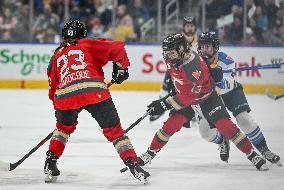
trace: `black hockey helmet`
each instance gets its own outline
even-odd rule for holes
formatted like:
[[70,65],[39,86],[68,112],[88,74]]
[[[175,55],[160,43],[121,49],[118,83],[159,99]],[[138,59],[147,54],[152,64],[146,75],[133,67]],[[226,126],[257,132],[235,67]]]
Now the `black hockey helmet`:
[[[199,55],[206,60],[207,60],[211,58],[218,52],[219,48],[219,40],[216,32],[212,31],[208,31],[210,32],[202,32],[198,40],[198,51]],[[213,54],[211,55],[207,53],[203,52],[201,52],[201,45],[204,44],[212,44],[213,50]]]
[[198,47],[199,51],[201,48],[201,44],[211,43],[213,47],[216,50],[214,51],[218,51],[219,49],[219,40],[216,32],[212,31],[208,31],[210,32],[202,32],[198,40]]
[[69,39],[79,39],[87,37],[87,29],[84,24],[77,20],[73,20],[66,23],[65,24],[62,30],[62,36],[64,40]]
[[[163,56],[165,60],[170,62],[175,67],[177,67],[182,64],[182,59],[185,53],[190,51],[190,45],[187,41],[184,35],[180,33],[174,33],[169,35],[162,41]],[[172,50],[176,50],[177,54],[178,52],[179,58],[177,59],[172,59],[171,56],[168,55],[168,52]]]
[[188,17],[184,17],[183,20],[183,28],[187,23],[191,23],[196,26],[197,24],[195,17],[187,16]]

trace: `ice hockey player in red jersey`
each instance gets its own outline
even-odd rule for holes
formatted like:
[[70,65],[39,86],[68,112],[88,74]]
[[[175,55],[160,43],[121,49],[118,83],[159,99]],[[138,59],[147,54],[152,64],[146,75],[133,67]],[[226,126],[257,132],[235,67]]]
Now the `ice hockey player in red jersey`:
[[78,123],[77,119],[79,113],[83,110],[87,110],[98,123],[101,128],[104,135],[110,143],[112,142],[120,157],[133,175],[137,179],[145,183],[150,174],[142,169],[137,163],[138,159],[130,140],[125,134],[125,132],[122,128],[118,114],[104,79],[104,73],[102,67],[106,65],[109,61],[113,61],[112,83],[120,84],[129,77],[128,68],[130,64],[124,47],[124,43],[119,41],[115,41],[88,39],[86,27],[80,21],[68,21],[62,30],[62,36],[64,41],[61,44],[55,51],[48,68],[49,92],[49,97],[53,102],[57,122],[56,127],[50,142],[49,149],[46,154],[47,156],[45,163],[44,170],[46,177],[45,182],[55,182],[60,173],[57,167],[57,161],[62,154],[69,137],[73,133],[76,128]]
[[147,151],[139,157],[139,164],[142,166],[150,162],[169,140],[172,135],[180,130],[184,123],[188,121],[187,112],[187,108],[192,105],[198,105],[207,121],[215,126],[219,131],[223,135],[234,143],[240,151],[246,154],[248,158],[258,170],[266,170],[268,169],[263,158],[256,153],[246,135],[240,131],[237,127],[230,119],[230,117],[221,99],[217,94],[215,90],[215,83],[205,62],[199,55],[191,50],[183,35],[179,33],[167,35],[162,44],[163,55],[166,62],[177,93],[175,95],[157,100],[148,105],[148,109],[151,109],[150,115],[157,115],[167,110],[173,109],[172,110],[166,122],[164,123],[162,128],[157,131]]

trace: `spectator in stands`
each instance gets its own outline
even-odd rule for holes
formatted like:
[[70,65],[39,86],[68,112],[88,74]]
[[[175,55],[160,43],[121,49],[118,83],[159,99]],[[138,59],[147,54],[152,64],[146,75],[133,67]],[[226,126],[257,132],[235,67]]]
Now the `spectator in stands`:
[[220,27],[218,30],[218,36],[220,43],[220,45],[226,45],[230,44],[230,42],[227,36],[227,32],[226,27]]
[[110,37],[115,40],[118,40],[127,42],[132,41],[132,42],[136,40],[136,35],[134,31],[134,28],[133,21],[132,17],[128,14],[126,5],[122,4],[117,7],[117,20],[116,25],[112,27],[109,31]]
[[[46,38],[45,35],[50,35],[50,33],[55,33],[53,34],[59,33],[59,17],[54,12],[53,14],[49,4],[45,4],[44,11],[44,13],[39,15],[34,24],[32,30],[32,32],[36,40],[42,43],[43,43],[45,38]],[[48,34],[45,33],[47,32],[46,29],[49,28],[53,28],[51,29],[55,31],[54,32],[50,32],[50,30]],[[55,36],[54,37],[55,39]]]
[[275,18],[276,15],[274,14],[277,12],[277,8],[274,2],[272,1],[274,0],[263,0],[263,4],[262,6],[264,10],[265,14],[266,13],[268,20],[269,27],[272,28],[273,26],[273,25]]
[[18,42],[27,42],[29,41],[30,31],[29,26],[30,28],[29,21],[30,23],[29,12],[30,8],[28,4],[25,4],[20,6],[20,14],[18,17],[18,21],[16,25],[15,29],[13,32],[13,39]]
[[104,26],[103,26],[99,17],[94,15],[91,15],[87,23],[88,29],[88,37],[93,38],[93,37],[98,38],[105,38],[104,30]]
[[240,17],[235,16],[234,19],[234,21],[229,28],[229,30],[228,35],[230,40],[232,44],[239,44],[243,38],[243,25],[242,21]]
[[262,31],[263,31],[267,30],[268,24],[268,20],[267,15],[264,14],[261,6],[257,6],[256,9],[255,13],[254,18],[256,22],[256,26],[262,29]]
[[252,32],[254,35],[256,40],[256,44],[262,44],[264,43],[263,32],[262,27],[261,29],[258,25],[257,27],[256,21],[252,18],[250,18],[248,23],[248,27]]
[[132,16],[134,23],[134,27],[135,33],[137,34],[137,38],[139,41],[141,34],[140,28],[150,17],[149,13],[147,9],[143,4],[141,0],[133,0],[133,3],[129,3],[131,4],[129,8],[130,12],[131,17]]
[[12,35],[11,34],[12,30],[14,30],[18,21],[16,17],[12,15],[11,9],[8,7],[4,7],[3,10],[3,14],[0,15],[0,36],[2,33],[2,37],[4,41],[8,41],[6,40],[11,38],[7,37]]

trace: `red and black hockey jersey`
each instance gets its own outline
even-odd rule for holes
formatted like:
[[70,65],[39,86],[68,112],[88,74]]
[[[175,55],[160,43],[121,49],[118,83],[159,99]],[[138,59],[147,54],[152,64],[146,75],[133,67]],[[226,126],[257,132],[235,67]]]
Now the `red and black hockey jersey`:
[[56,50],[52,58],[47,72],[49,81],[49,97],[53,102],[55,108],[64,110],[71,109],[76,109],[89,104],[94,104],[110,98],[110,93],[104,81],[104,73],[102,67],[106,65],[108,61],[119,62],[124,69],[130,65],[124,46],[124,42],[115,41],[88,39],[80,39],[76,45],[69,45],[65,47],[59,48]]
[[211,76],[208,68],[204,60],[196,53],[192,52],[192,54],[190,58],[184,61],[184,63],[177,69],[168,64],[170,72],[171,78],[173,82],[177,92],[177,94],[173,96],[168,98],[167,101],[177,110],[179,110],[190,105],[194,105],[198,104],[207,99],[213,90],[215,85],[214,81]]

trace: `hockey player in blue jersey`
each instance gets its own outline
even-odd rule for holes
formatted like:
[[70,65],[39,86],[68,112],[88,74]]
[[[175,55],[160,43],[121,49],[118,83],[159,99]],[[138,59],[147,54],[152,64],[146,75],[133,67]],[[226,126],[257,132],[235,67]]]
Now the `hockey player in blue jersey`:
[[[222,98],[224,103],[227,108],[233,115],[236,119],[238,125],[258,151],[260,152],[265,159],[274,164],[281,166],[280,157],[276,154],[270,151],[270,149],[268,148],[266,140],[260,128],[249,113],[251,109],[248,103],[241,84],[234,78],[235,73],[233,72],[228,73],[224,72],[222,81],[216,84],[216,90]],[[198,41],[198,51],[201,56],[206,62],[208,66],[216,66],[221,67],[223,71],[230,70],[234,70],[235,66],[235,63],[233,59],[225,53],[219,51],[219,40],[215,32],[203,32],[200,37]],[[208,141],[213,143],[220,144],[220,156],[223,161],[228,161],[229,157],[229,144],[228,140],[224,139],[217,129],[202,118],[199,124],[199,130],[202,137]]]

